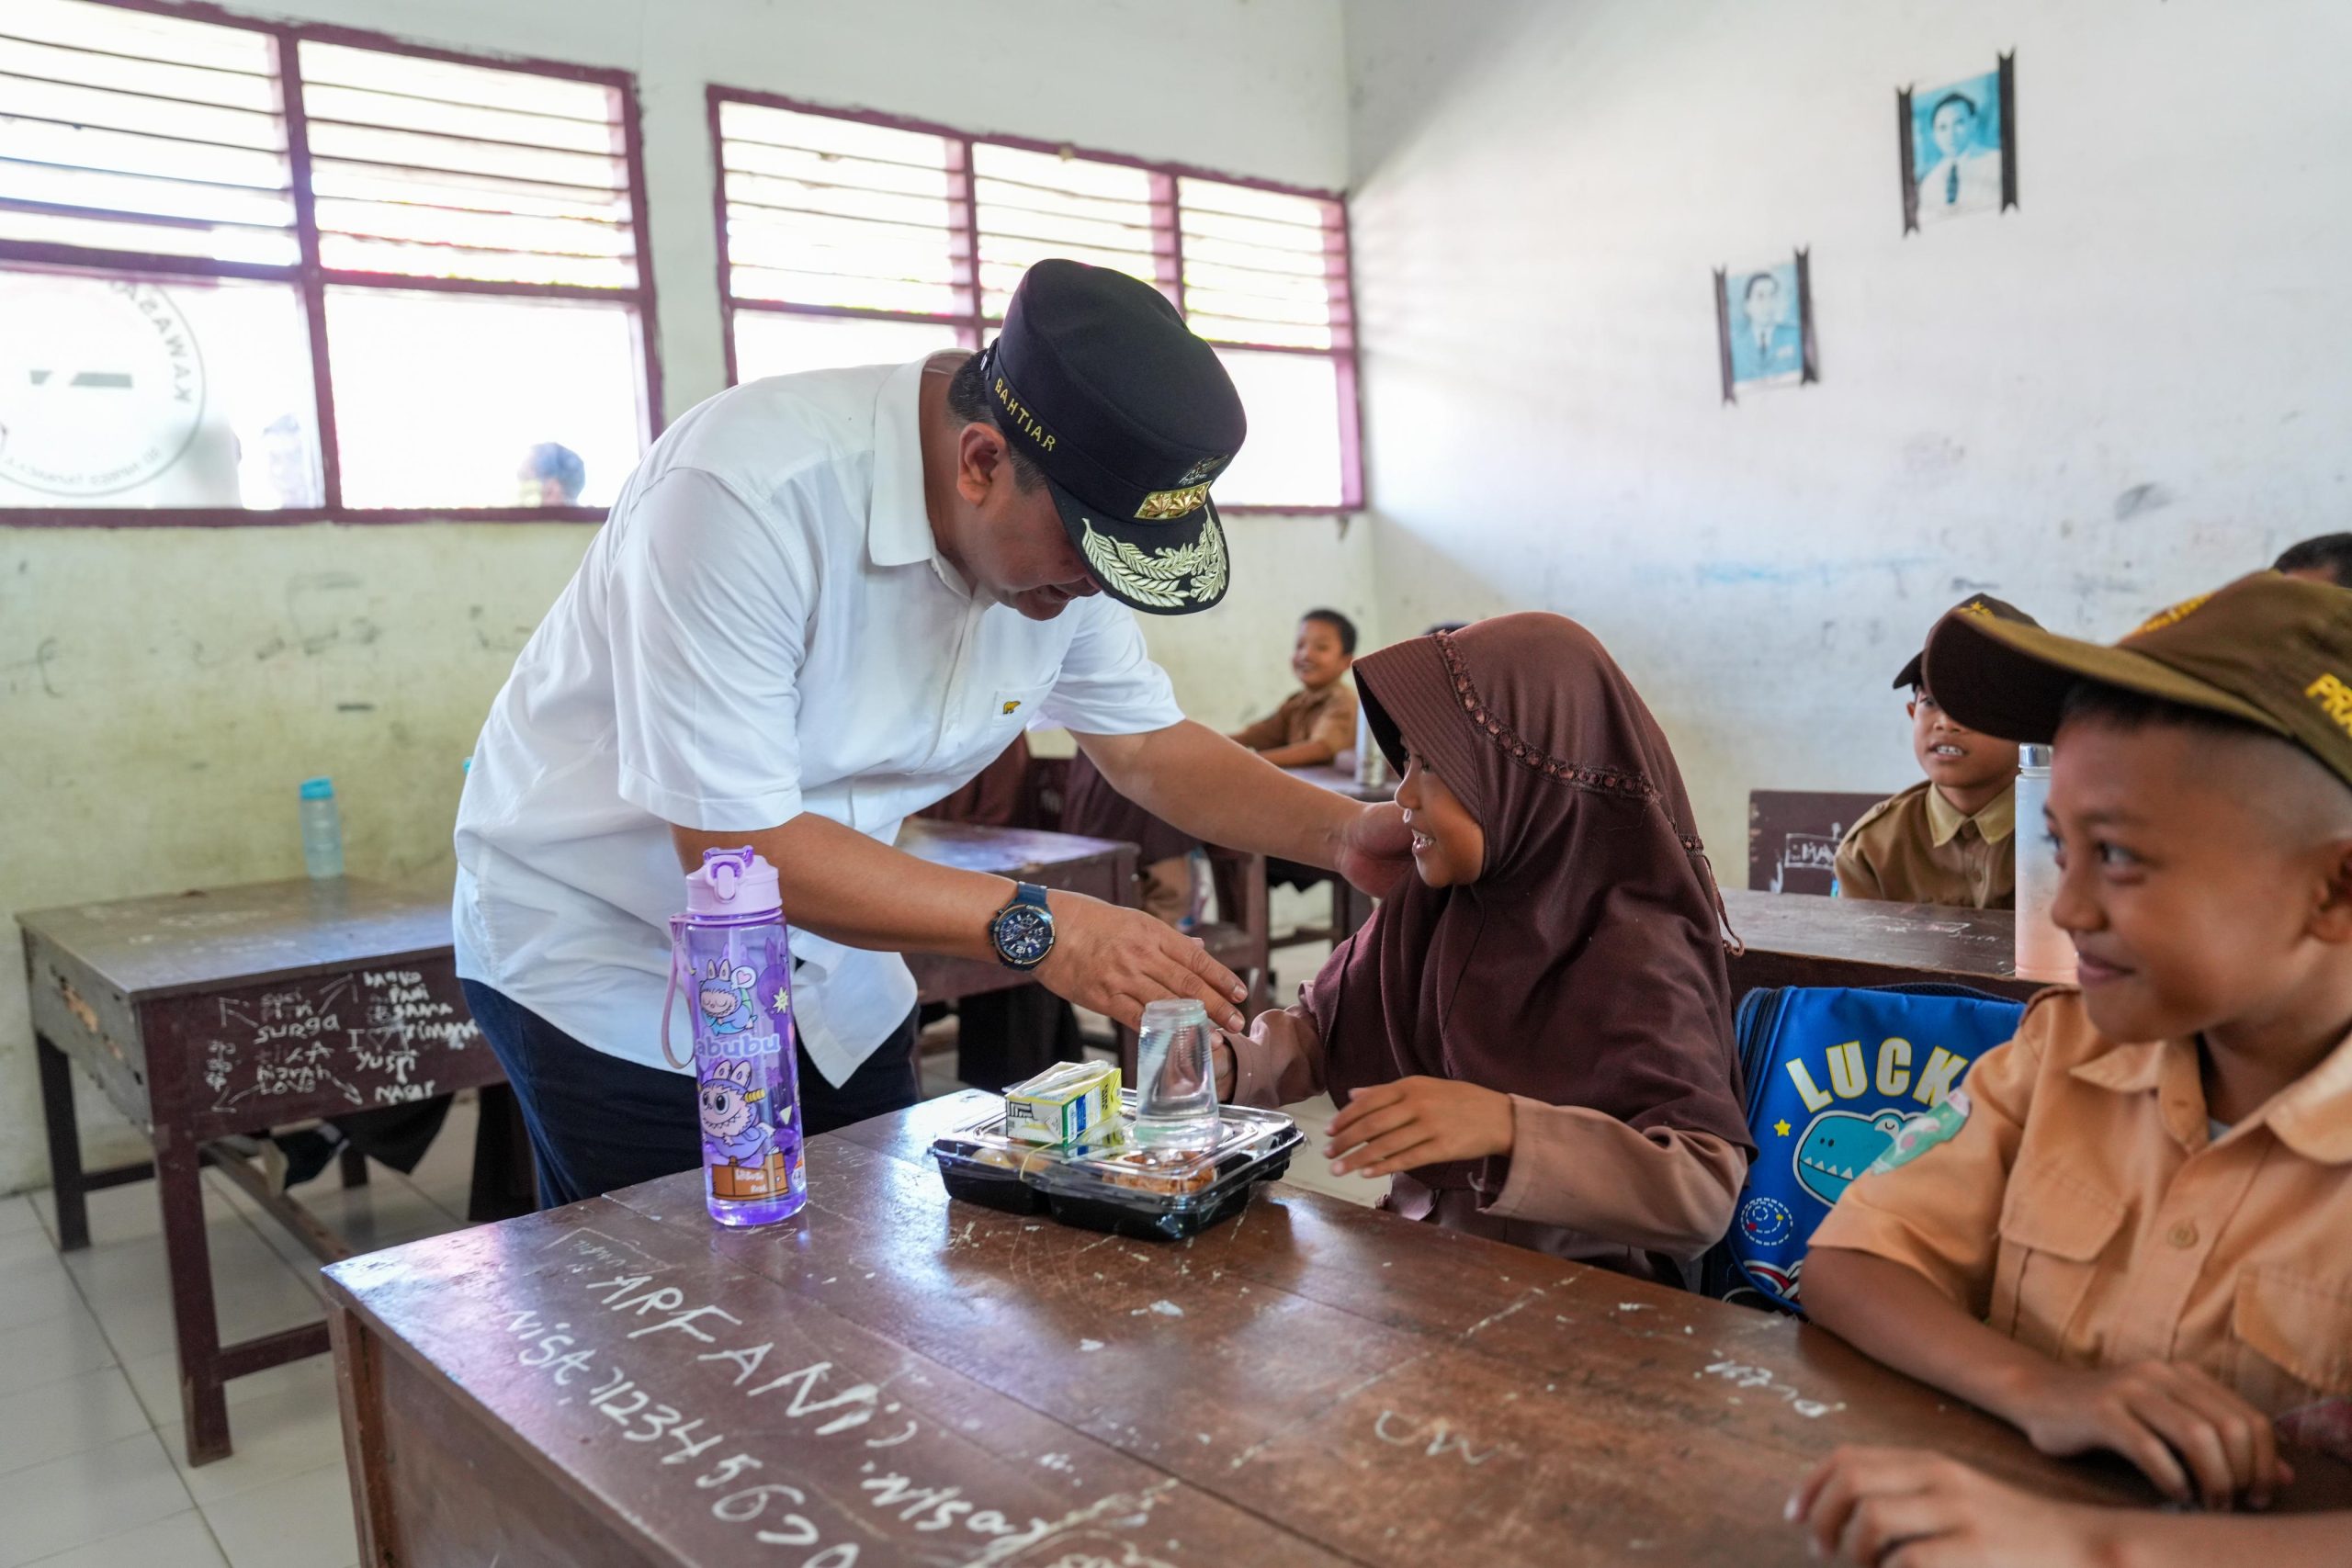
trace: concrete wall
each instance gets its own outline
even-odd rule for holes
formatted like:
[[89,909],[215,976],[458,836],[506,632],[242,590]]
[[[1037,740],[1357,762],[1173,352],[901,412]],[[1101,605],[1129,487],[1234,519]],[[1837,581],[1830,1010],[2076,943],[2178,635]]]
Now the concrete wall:
[[[1937,615],[1972,589],[1996,591],[2063,631],[2118,636],[2152,609],[2261,565],[2292,538],[2346,526],[2352,297],[2342,278],[2352,227],[2340,165],[2352,110],[2335,65],[2352,54],[2352,9],[2327,0],[1920,3],[1491,0],[1475,7],[1358,0],[1347,8],[1357,244],[1382,626],[1393,636],[1440,618],[1535,605],[1580,617],[1611,646],[1659,713],[1677,748],[1718,866],[1736,876],[1751,787],[1888,788],[1916,777],[1893,677]],[[2017,51],[2020,209],[1902,235],[1894,92],[1976,74]],[[1710,271],[1763,264],[1810,246],[1822,381],[1721,404]]]
[[[292,789],[313,772],[338,778],[351,870],[428,886],[446,884],[459,765],[515,652],[574,568],[591,530],[563,525],[314,527],[115,531],[0,526],[0,911],[301,873]],[[678,413],[723,386],[704,86],[708,80],[1327,187],[1344,182],[1346,126],[1338,0],[1025,0],[992,6],[943,0],[695,0],[687,5],[617,0],[307,0],[267,13],[359,26],[467,50],[528,53],[635,71],[642,92],[650,189],[649,226],[669,412]],[[1373,587],[1366,536],[1326,520],[1253,518],[1235,521],[1236,591],[1216,615],[1153,625],[1152,638],[1193,712],[1223,723],[1281,694],[1291,616],[1310,599],[1369,609]],[[0,964],[0,1192],[46,1179],[20,965]]]

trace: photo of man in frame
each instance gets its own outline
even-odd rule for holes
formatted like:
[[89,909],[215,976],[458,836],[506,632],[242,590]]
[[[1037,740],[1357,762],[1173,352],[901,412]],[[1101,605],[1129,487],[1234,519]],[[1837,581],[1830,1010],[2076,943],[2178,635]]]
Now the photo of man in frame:
[[1898,90],[1898,129],[1904,176],[1905,231],[1969,214],[2001,211],[2017,204],[2014,54],[2001,55],[1995,71],[1933,88]]
[[1812,327],[1808,254],[1801,249],[1789,260],[1758,267],[1714,271],[1720,362],[1724,401],[1736,401],[1738,389],[1795,386],[1818,379]]

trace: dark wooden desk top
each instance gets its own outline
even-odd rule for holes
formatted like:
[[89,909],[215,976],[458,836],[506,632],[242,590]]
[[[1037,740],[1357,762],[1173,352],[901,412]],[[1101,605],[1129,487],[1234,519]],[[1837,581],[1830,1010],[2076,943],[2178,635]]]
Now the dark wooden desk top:
[[902,825],[896,848],[931,863],[958,869],[1012,876],[1040,867],[1133,852],[1133,846],[1119,841],[1056,832],[910,818]]
[[797,1222],[756,1232],[722,1232],[704,1215],[697,1174],[334,1266],[330,1287],[401,1363],[445,1382],[494,1442],[591,1510],[620,1559],[672,1564],[745,1562],[762,1528],[810,1552],[856,1541],[861,1562],[1202,1563],[1646,1562],[1765,1568],[1805,1560],[1779,1510],[1799,1473],[1839,1443],[1898,1441],[1939,1449],[2055,1495],[2137,1503],[2148,1495],[2119,1468],[2042,1460],[2009,1429],[1872,1364],[1814,1329],[1275,1185],[1239,1217],[1182,1245],[1128,1241],[948,1201],[922,1149],[987,1102],[965,1094],[811,1142],[809,1207]]
[[1750,984],[1879,985],[1930,981],[1961,984],[2023,999],[2046,983],[2018,978],[2014,964],[2014,915],[2009,912],[1724,889],[1731,926],[1749,953],[1732,966],[1751,976]]
[[390,966],[447,955],[452,944],[449,892],[412,892],[357,877],[327,881],[285,880],[23,912],[16,917],[28,936],[51,944],[138,1001],[222,987],[296,978],[360,965]]

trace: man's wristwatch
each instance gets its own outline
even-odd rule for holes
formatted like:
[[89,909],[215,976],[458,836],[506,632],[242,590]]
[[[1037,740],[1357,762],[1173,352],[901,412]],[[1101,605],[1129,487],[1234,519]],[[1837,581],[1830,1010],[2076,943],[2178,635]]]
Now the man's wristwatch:
[[1027,971],[1035,969],[1052,951],[1056,938],[1055,919],[1048,906],[1046,889],[1037,885],[1018,882],[1013,900],[991,917],[989,938],[1001,963],[1014,970]]

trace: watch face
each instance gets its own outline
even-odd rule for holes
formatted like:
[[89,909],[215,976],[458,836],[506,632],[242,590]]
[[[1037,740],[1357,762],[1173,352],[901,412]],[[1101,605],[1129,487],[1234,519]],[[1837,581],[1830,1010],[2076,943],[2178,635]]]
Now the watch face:
[[993,935],[998,951],[1008,964],[1025,967],[1040,963],[1049,952],[1053,942],[1053,923],[1047,912],[1027,905],[1016,905],[1002,911],[997,918]]

